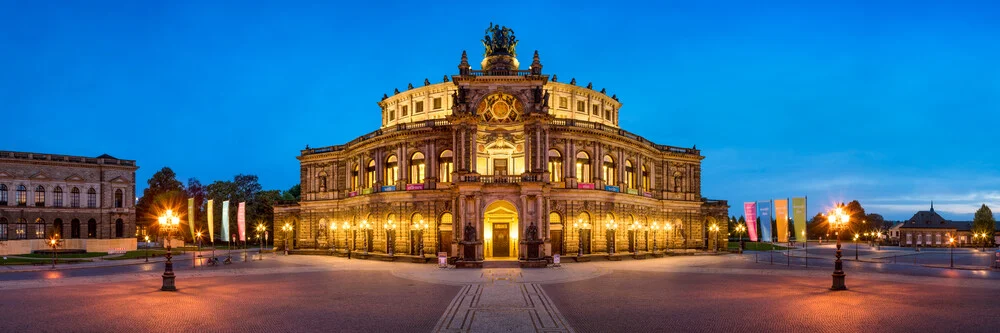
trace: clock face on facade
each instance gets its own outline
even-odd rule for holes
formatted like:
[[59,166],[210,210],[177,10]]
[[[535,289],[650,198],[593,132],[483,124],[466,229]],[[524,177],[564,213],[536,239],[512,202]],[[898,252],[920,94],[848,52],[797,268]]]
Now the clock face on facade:
[[501,123],[518,121],[523,111],[523,106],[519,100],[512,95],[500,92],[486,96],[481,102],[477,109],[477,113],[487,122],[497,122]]

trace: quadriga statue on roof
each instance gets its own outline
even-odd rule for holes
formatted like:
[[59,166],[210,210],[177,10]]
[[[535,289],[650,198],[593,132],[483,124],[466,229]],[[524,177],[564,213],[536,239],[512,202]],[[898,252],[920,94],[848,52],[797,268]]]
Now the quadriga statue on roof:
[[495,25],[491,22],[489,27],[485,31],[485,36],[482,42],[485,48],[485,52],[484,56],[490,56],[500,54],[504,54],[512,56],[516,56],[515,48],[518,42],[513,30],[504,26]]

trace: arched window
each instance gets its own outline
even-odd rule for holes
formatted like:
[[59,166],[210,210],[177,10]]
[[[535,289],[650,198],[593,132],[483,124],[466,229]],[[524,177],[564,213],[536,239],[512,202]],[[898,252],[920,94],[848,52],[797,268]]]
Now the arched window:
[[88,229],[87,234],[88,232],[88,238],[97,238],[97,229],[96,220],[94,219],[89,219],[88,222]]
[[[46,237],[45,232],[46,228],[44,220],[38,217],[35,221],[34,228],[32,235],[33,238],[38,239],[43,239]],[[62,230],[59,230],[60,235]]]
[[591,169],[590,158],[588,154],[583,151],[579,151],[576,157],[576,172],[579,183],[592,183],[592,173]]
[[124,223],[122,219],[117,219],[115,223],[115,237],[118,238],[123,238],[124,236]]
[[17,222],[14,227],[14,239],[27,239],[28,234],[27,229],[27,221],[23,218],[18,218]]
[[26,188],[24,185],[20,185],[17,187],[16,194],[16,202],[18,206],[26,206],[27,201],[27,197]]
[[398,173],[399,167],[397,157],[394,155],[392,155],[387,158],[384,170],[384,174],[383,185],[387,186],[391,186],[395,185],[398,178]]
[[71,207],[74,208],[79,208],[80,206],[80,190],[75,187],[71,189]]
[[97,193],[95,189],[94,188],[90,188],[88,192],[88,208],[96,208],[97,206]]
[[123,192],[121,189],[117,189],[115,192],[114,196],[115,208],[122,208],[124,200],[123,196]]
[[57,218],[54,221],[52,234],[57,235],[62,238],[67,238],[64,232],[64,227],[63,222],[61,219]]
[[563,180],[562,163],[562,157],[559,151],[554,149],[550,149],[548,153],[548,170],[550,174],[550,182],[559,182]]
[[355,165],[352,170],[351,173],[351,188],[352,190],[356,190],[360,188],[361,184],[360,170],[359,165]]
[[424,183],[425,179],[425,159],[423,154],[419,152],[415,152],[412,156],[410,160],[410,170],[409,179],[411,184],[419,184]]
[[81,236],[81,227],[80,222],[78,219],[75,219],[71,220],[71,238],[80,238]]
[[609,155],[605,155],[603,159],[603,167],[602,165],[603,173],[603,179],[605,180],[605,184],[608,185],[614,186],[617,184],[616,177],[616,166],[613,158]]
[[647,191],[651,189],[650,184],[650,175],[648,170],[646,166],[642,164],[641,169],[641,185],[642,189]]
[[42,185],[38,185],[35,190],[35,206],[38,207],[44,207],[45,205],[45,189]]
[[8,240],[9,237],[7,232],[8,228],[8,221],[5,217],[0,217],[0,241],[4,241]]
[[63,205],[63,191],[61,187],[57,186],[54,190],[53,195],[53,205],[56,207],[62,207]]
[[635,173],[635,169],[631,161],[627,160],[625,162],[625,177],[624,182],[627,188],[631,189],[634,188],[635,183],[634,181]]
[[453,152],[450,150],[444,150],[440,155],[439,162],[439,182],[452,182],[451,176],[454,169]]
[[2,184],[0,184],[0,206],[6,206],[8,202],[8,189],[6,185]]
[[367,186],[365,187],[369,188],[373,187],[376,180],[376,169],[375,162],[374,160],[370,160],[366,169],[366,178]]

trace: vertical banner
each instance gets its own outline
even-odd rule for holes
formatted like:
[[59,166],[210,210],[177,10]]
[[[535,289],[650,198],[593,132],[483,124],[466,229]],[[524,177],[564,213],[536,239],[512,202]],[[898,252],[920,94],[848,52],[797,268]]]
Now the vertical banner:
[[210,199],[207,202],[207,212],[208,232],[210,237],[210,241],[214,244],[214,217],[213,212],[214,200]]
[[803,197],[804,198],[792,198],[792,209],[794,229],[796,240],[801,241],[806,241],[807,237],[804,236],[803,232],[806,232],[807,216],[807,198]]
[[195,235],[194,218],[194,198],[189,198],[188,201],[188,220],[189,228],[191,232],[192,239],[194,239]]
[[762,242],[771,242],[774,240],[771,238],[772,232],[772,225],[771,218],[772,214],[770,201],[761,201],[757,203],[758,213],[758,218],[760,218],[760,238]]
[[788,199],[774,199],[774,209],[778,239],[778,242],[789,242],[788,205]]
[[239,239],[241,241],[246,241],[245,235],[246,237],[245,228],[245,202],[240,202],[238,205],[238,212],[237,212]]
[[222,231],[221,237],[228,243],[231,239],[229,231],[229,200],[224,200],[222,208],[222,227],[221,225]]
[[756,213],[757,211],[755,202],[745,202],[744,205],[744,213],[746,220],[747,234],[751,242],[758,242],[757,233]]

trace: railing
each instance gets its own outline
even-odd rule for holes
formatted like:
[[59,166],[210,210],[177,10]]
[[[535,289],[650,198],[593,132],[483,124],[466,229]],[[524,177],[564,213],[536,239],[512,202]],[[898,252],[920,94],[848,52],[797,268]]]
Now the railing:
[[437,119],[432,119],[418,122],[404,123],[389,127],[376,130],[361,136],[345,144],[316,148],[311,148],[302,150],[301,154],[306,155],[339,151],[347,149],[350,147],[380,136],[384,134],[420,128],[431,128],[451,125],[447,120]]
[[85,157],[50,154],[31,153],[25,152],[0,151],[0,158],[19,159],[43,161],[69,162],[73,163],[96,164],[130,166],[135,166],[135,160],[125,160],[106,158],[91,158]]
[[647,144],[663,152],[668,152],[699,155],[700,151],[693,148],[685,148],[656,144],[640,136],[617,127],[607,125],[600,123],[579,120],[569,119],[557,119],[552,122],[554,125],[592,129],[621,136]]
[[513,184],[521,182],[521,176],[497,175],[483,175],[479,177],[479,181],[486,184]]
[[526,76],[531,75],[531,70],[486,70],[488,71],[480,70],[471,70],[469,75],[478,77],[483,76]]

